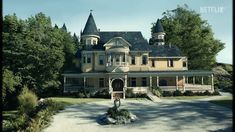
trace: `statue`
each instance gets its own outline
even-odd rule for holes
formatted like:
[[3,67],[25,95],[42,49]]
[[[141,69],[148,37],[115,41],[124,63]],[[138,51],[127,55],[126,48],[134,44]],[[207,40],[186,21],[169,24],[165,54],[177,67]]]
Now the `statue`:
[[114,108],[117,113],[119,107],[121,106],[121,102],[119,97],[115,97],[114,104]]

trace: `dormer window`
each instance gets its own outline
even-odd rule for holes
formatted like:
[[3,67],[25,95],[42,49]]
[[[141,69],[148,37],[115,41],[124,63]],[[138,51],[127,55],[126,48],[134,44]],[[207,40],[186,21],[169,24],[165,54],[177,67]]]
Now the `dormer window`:
[[97,44],[97,41],[95,40],[93,40],[93,44]]
[[183,67],[187,67],[187,62],[185,61],[183,61]]
[[89,38],[87,41],[87,44],[91,44],[91,40]]
[[131,64],[134,65],[135,65],[135,56],[131,56]]
[[122,62],[123,62],[127,61],[125,59],[125,55],[120,57],[122,57]]
[[173,67],[173,59],[168,59],[167,64],[168,67]]
[[158,39],[164,39],[164,35],[158,35]]
[[99,58],[99,65],[104,65],[104,55],[100,55]]
[[142,64],[145,65],[147,64],[147,56],[145,55],[143,56],[142,57]]
[[116,62],[119,62],[120,60],[119,56],[116,56]]
[[87,55],[87,63],[91,63],[91,56],[89,55]]
[[86,56],[84,54],[83,58],[83,62],[85,65],[86,61]]
[[155,62],[156,61],[152,60],[152,67],[155,67]]

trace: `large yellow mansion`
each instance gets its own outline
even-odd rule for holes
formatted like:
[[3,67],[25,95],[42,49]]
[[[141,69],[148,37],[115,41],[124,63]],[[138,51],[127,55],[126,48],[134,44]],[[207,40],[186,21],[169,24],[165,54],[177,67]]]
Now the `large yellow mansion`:
[[157,21],[156,26],[152,35],[152,43],[145,40],[140,31],[101,31],[97,29],[92,13],[90,13],[84,29],[81,35],[81,44],[85,45],[83,49],[78,51],[76,55],[77,59],[77,63],[76,64],[77,70],[73,71],[64,71],[64,92],[76,92],[80,89],[84,89],[94,91],[105,89],[109,90],[111,97],[118,96],[125,98],[125,91],[128,89],[132,89],[134,93],[138,92],[147,93],[151,87],[159,87],[164,91],[172,91],[179,90],[183,92],[187,90],[196,91],[203,91],[207,90],[211,92],[214,92],[213,81],[213,71],[191,70],[188,69],[187,56],[183,55],[178,47],[173,45],[164,43],[164,39],[165,33],[161,24],[160,20]]

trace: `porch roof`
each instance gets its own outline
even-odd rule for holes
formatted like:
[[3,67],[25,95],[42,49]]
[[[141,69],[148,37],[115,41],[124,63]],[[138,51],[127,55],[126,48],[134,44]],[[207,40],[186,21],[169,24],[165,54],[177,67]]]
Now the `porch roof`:
[[183,71],[131,71],[124,73],[117,73],[99,72],[86,72],[88,73],[71,72],[62,74],[62,75],[72,77],[102,77],[116,75],[127,75],[129,77],[147,77],[151,76],[154,77],[159,76],[159,77],[163,76],[167,77],[167,76],[171,77],[172,76],[208,76],[213,74],[214,73],[213,71],[199,70],[187,70]]
[[132,71],[128,73],[128,76],[153,76],[151,77],[158,76],[170,76],[168,77],[173,76],[208,76],[213,74],[213,71],[199,70],[187,70],[183,71],[148,71],[138,72]]

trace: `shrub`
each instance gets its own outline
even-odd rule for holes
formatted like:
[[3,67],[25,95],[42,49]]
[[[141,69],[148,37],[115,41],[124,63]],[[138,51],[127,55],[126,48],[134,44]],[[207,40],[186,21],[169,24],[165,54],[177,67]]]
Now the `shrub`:
[[195,95],[192,91],[188,90],[187,90],[182,94],[185,96],[194,96]]
[[105,89],[101,90],[95,93],[94,97],[99,98],[109,98],[112,96],[109,94],[109,90],[108,89]]
[[125,93],[125,96],[128,98],[133,98],[134,94],[132,89],[128,88]]
[[84,98],[85,96],[85,94],[81,92],[77,93],[77,96],[75,97],[80,98]]
[[140,98],[147,98],[147,94],[145,93],[141,93]]
[[203,94],[207,96],[210,96],[211,94],[207,89]]
[[18,130],[24,130],[26,128],[29,121],[29,117],[24,113],[22,114],[21,114],[15,119],[17,120],[12,121],[14,128],[14,130],[20,131]]
[[18,97],[19,104],[19,108],[21,113],[25,113],[28,114],[32,112],[37,105],[37,98],[36,94],[31,91],[26,87],[24,87],[22,91]]
[[204,93],[202,92],[195,92],[194,95],[200,96],[204,96]]
[[158,90],[154,89],[153,89],[152,93],[158,97],[161,97],[161,94]]
[[109,108],[107,111],[107,114],[111,116],[109,117],[116,119],[118,112],[117,114],[117,109],[115,107],[111,107],[113,108]]
[[55,102],[50,99],[47,99],[41,103],[36,107],[35,112],[35,116],[34,114],[31,118],[30,124],[29,122],[27,129],[26,127],[26,131],[41,131],[42,128],[44,128],[48,126],[50,122],[51,116],[58,112],[59,110],[63,110],[64,108],[64,106],[62,104]]
[[119,110],[114,107],[111,107],[113,108],[109,108],[107,111],[107,114],[110,115],[111,118],[117,119],[118,116],[123,116],[128,119],[129,117],[130,119],[130,112],[126,109],[121,109]]
[[181,91],[177,90],[173,92],[173,96],[182,96],[183,95]]
[[91,96],[91,94],[89,93],[85,93],[85,97],[88,98],[92,97]]
[[162,96],[165,97],[173,96],[173,93],[170,91],[163,91],[163,92]]
[[126,118],[130,118],[130,112],[126,109],[121,109],[118,114],[118,115],[123,116]]
[[163,92],[162,91],[159,87],[153,87],[152,89],[152,93],[157,96],[160,97],[161,97]]
[[213,95],[222,95],[218,92],[220,91],[215,90],[212,94]]
[[[29,114],[23,113],[24,114],[19,114],[17,118],[8,122],[4,122],[6,123],[3,125],[7,126],[7,129],[4,130],[8,131],[16,131],[37,132],[41,131],[42,128],[44,128],[49,125],[50,120],[52,115],[59,111],[60,110],[64,109],[64,107],[62,104],[55,102],[50,99],[47,99],[37,105],[33,111]],[[10,125],[12,126],[9,126]]]

